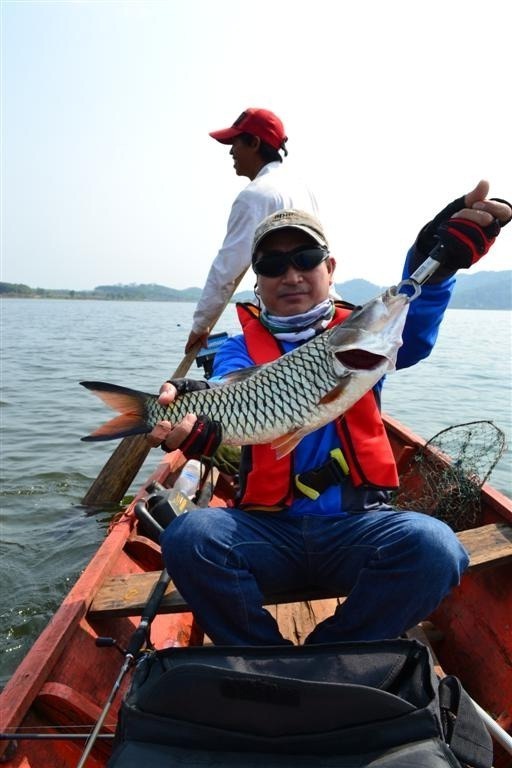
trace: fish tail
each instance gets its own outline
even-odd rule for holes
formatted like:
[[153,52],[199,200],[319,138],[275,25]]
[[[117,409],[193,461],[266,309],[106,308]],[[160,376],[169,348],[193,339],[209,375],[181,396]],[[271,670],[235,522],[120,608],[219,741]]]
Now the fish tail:
[[147,399],[155,396],[142,392],[124,387],[102,382],[88,381],[83,381],[79,383],[101,399],[107,405],[113,409],[119,411],[120,415],[115,417],[102,425],[89,435],[81,438],[84,441],[104,441],[138,434],[149,433],[151,429],[147,422]]

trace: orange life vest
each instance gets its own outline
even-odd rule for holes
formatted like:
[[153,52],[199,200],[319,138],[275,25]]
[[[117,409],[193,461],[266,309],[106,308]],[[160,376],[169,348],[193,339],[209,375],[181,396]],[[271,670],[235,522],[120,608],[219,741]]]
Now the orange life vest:
[[[336,428],[341,447],[349,468],[350,480],[355,487],[362,486],[391,489],[398,487],[398,475],[392,451],[372,389],[364,395],[360,400],[336,420]],[[297,496],[294,480],[293,463],[293,452],[278,460],[270,444],[244,446],[242,454],[241,477],[241,497],[237,506],[267,508],[277,510],[290,505]],[[250,304],[237,304],[237,310],[250,357],[259,365],[275,360],[284,353],[278,341],[260,322],[258,308]],[[351,314],[351,310],[337,305],[329,328],[341,322]]]

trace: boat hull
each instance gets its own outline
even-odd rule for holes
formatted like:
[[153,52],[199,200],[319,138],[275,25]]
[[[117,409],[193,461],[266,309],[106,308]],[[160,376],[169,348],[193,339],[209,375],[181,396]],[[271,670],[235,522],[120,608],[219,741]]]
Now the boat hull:
[[[105,540],[42,634],[36,641],[0,696],[0,731],[9,733],[19,727],[34,733],[67,730],[76,734],[83,725],[89,727],[97,721],[114,685],[124,659],[117,647],[96,647],[97,637],[111,637],[123,649],[141,619],[139,615],[108,617],[89,612],[90,605],[108,577],[159,570],[163,567],[158,545],[138,533],[134,509],[136,502],[145,496],[148,482],[157,481],[170,487],[185,459],[178,451],[167,455],[126,511],[112,526]],[[429,619],[434,630],[429,635],[442,668],[460,678],[469,694],[508,731],[512,725],[512,562],[491,563],[487,567],[470,572]],[[35,768],[44,765],[60,768],[76,766],[84,747],[84,740],[33,741],[20,739],[15,747],[7,742],[0,742],[7,768]],[[300,643],[316,623],[332,613],[339,599],[274,605],[271,609],[285,635]],[[159,614],[152,623],[151,640],[156,647],[184,646],[203,643],[203,635],[190,612]],[[386,418],[387,429],[399,468],[403,472],[410,467],[411,455],[426,443],[392,419]],[[489,486],[484,486],[481,493],[482,523],[512,523],[512,501]],[[112,747],[112,739],[102,738],[97,743],[87,764],[91,768],[104,768]],[[118,710],[129,679],[127,675],[109,711],[102,732],[110,736],[114,733]],[[510,766],[510,759],[496,747],[495,768]],[[225,490],[229,494],[229,483],[224,480]],[[9,759],[5,750],[13,750]]]

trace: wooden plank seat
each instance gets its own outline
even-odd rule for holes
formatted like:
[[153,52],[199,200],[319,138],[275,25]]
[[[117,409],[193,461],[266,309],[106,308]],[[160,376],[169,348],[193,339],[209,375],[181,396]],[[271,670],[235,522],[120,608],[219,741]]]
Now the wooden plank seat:
[[[116,576],[107,578],[96,594],[88,613],[90,618],[121,616],[140,616],[152,588],[159,577],[159,571]],[[470,570],[474,570],[501,565],[507,563],[512,563],[512,525],[505,523],[493,523],[458,533],[457,536],[470,555]],[[343,596],[324,590],[311,589],[293,593],[270,594],[265,596],[264,605],[275,605],[339,597]],[[159,613],[179,613],[189,610],[188,606],[174,586],[170,584],[160,605]]]

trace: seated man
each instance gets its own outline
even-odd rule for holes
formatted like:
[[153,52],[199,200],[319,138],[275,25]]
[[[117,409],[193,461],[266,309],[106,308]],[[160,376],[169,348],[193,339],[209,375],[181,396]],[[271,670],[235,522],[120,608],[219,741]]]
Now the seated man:
[[[350,408],[344,416],[305,436],[289,456],[277,460],[266,446],[246,446],[242,452],[240,494],[236,508],[201,509],[179,517],[166,528],[161,540],[165,565],[176,586],[190,606],[201,626],[216,644],[276,645],[291,642],[281,636],[275,619],[262,606],[262,594],[316,587],[349,595],[332,616],[318,624],[306,641],[313,643],[347,640],[370,640],[397,637],[431,613],[450,590],[459,583],[469,558],[452,530],[440,520],[415,512],[394,510],[388,503],[389,490],[397,485],[397,473],[379,413],[381,380],[354,417]],[[320,222],[306,212],[282,211],[267,217],[255,231],[252,259],[262,310],[239,308],[244,333],[225,342],[215,358],[214,376],[221,377],[231,371],[271,360],[346,318],[351,312],[328,298],[335,266]],[[448,206],[422,230],[407,259],[404,276],[408,276],[426,257],[440,236],[445,248],[444,262],[409,308],[396,368],[411,366],[430,353],[453,288],[455,271],[476,261],[487,251],[502,227],[512,216],[512,208],[503,201],[486,200],[488,185],[482,181],[471,193]],[[148,439],[168,451],[180,446],[189,457],[213,450],[221,438],[218,425],[191,414],[173,428],[167,421],[156,425]],[[341,449],[350,470],[342,481],[330,480],[328,473],[319,472],[316,500],[304,495],[294,481],[295,475],[327,466],[333,449]],[[190,379],[163,385],[159,401],[167,404],[182,392],[201,385]],[[308,259],[299,255],[307,249]]]

